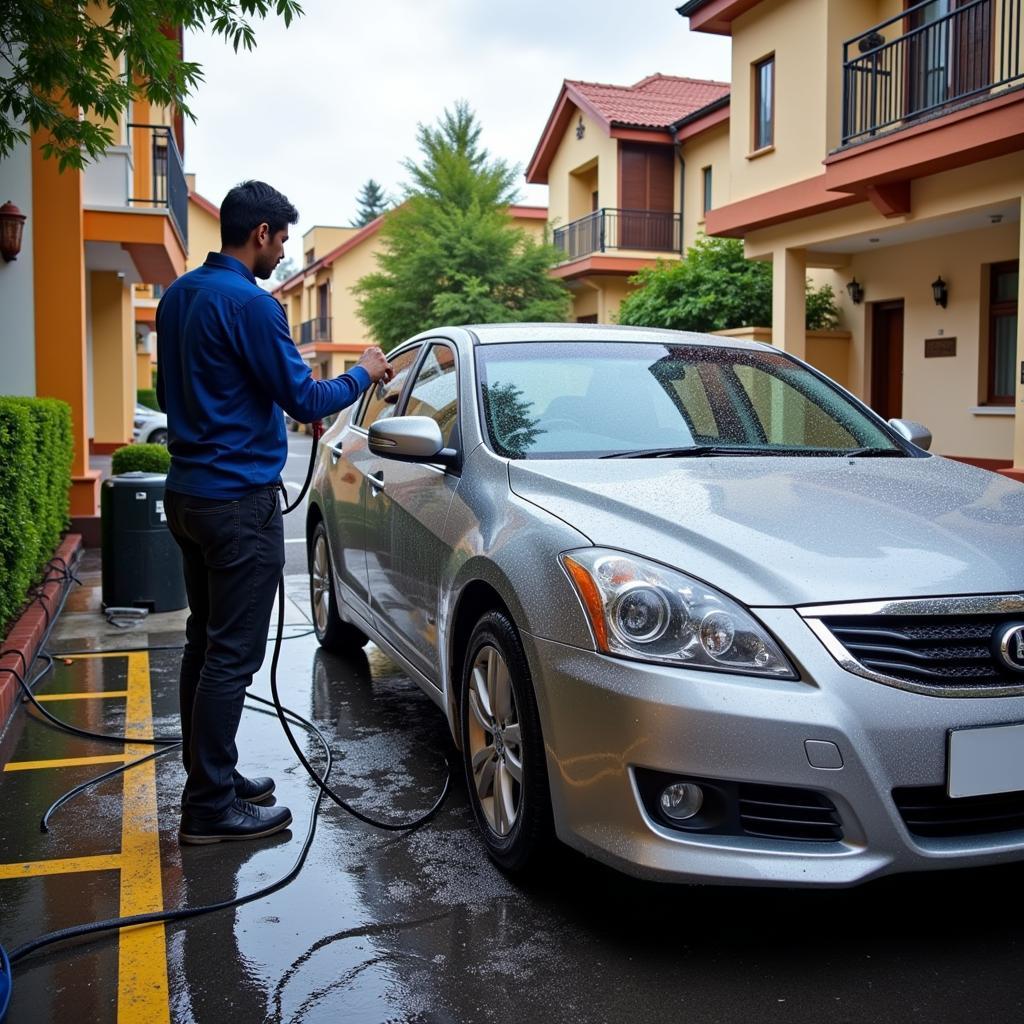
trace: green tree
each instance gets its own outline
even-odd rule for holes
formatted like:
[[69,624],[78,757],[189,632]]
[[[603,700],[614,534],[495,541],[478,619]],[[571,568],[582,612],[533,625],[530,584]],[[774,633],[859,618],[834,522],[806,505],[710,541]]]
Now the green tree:
[[552,246],[535,242],[514,225],[507,208],[514,198],[514,182],[519,171],[479,147],[481,128],[465,101],[442,115],[435,128],[419,124],[417,138],[422,158],[404,163],[410,178],[404,203],[389,215],[381,231],[383,243],[376,270],[356,284],[360,315],[385,351],[411,335],[442,323],[453,324],[565,320],[571,303],[567,289],[547,273],[560,256]]
[[[769,262],[748,260],[744,257],[742,241],[701,236],[679,262],[659,262],[658,267],[642,269],[630,282],[639,286],[621,303],[618,322],[625,324],[704,332],[751,326],[767,326],[772,324],[772,267]],[[806,324],[808,330],[832,328],[839,322],[833,290],[827,285],[815,289],[808,280]]]
[[382,187],[371,177],[362,187],[356,199],[358,206],[355,220],[352,226],[361,227],[373,221],[388,209],[391,205]]
[[273,280],[276,282],[282,282],[287,280],[298,272],[299,267],[293,257],[287,257],[278,264],[273,273]]
[[[52,139],[43,146],[44,156],[56,158],[62,170],[99,157],[115,140],[110,122],[116,122],[134,100],[145,99],[159,106],[171,106],[192,117],[186,100],[203,78],[200,65],[182,59],[175,33],[164,34],[168,26],[222,36],[236,51],[255,47],[255,34],[249,18],[278,14],[288,26],[303,11],[294,0],[107,0],[109,16],[105,22],[96,21],[89,0],[4,0],[0,7],[0,53],[4,58],[4,77],[0,78],[0,158],[9,155],[17,143],[27,141],[33,131],[48,129]],[[122,74],[111,74],[111,67],[122,67]]]

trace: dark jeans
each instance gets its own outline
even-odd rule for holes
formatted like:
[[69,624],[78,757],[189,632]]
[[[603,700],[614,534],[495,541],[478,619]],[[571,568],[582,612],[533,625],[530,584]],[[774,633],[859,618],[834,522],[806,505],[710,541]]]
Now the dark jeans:
[[183,807],[193,818],[212,819],[225,812],[235,797],[237,751],[235,740],[247,688],[264,660],[269,623],[285,558],[279,485],[261,488],[236,501],[195,497],[167,490],[164,498],[169,527],[182,552],[186,589],[190,611],[181,666],[179,695],[184,764],[187,774]]

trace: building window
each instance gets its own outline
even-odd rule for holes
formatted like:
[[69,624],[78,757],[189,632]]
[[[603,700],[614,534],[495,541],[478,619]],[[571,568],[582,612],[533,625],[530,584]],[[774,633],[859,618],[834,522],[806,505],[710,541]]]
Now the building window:
[[702,173],[703,183],[703,212],[705,216],[712,207],[712,166],[703,167]]
[[991,265],[990,275],[988,359],[989,365],[987,403],[997,405],[1013,405],[1015,398],[1016,382],[1019,261],[1010,261]]
[[305,252],[305,265],[308,266],[314,262],[315,254],[315,249],[311,248]]
[[774,54],[758,62],[753,65],[754,79],[754,131],[753,148],[755,152],[774,145]]

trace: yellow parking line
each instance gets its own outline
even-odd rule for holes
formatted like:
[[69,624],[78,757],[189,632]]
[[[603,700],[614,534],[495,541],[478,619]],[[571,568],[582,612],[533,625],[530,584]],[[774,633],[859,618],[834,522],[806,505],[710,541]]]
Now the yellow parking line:
[[[125,916],[163,910],[155,773],[155,763],[150,761],[124,776],[122,831],[122,864],[120,888],[120,913]],[[120,933],[119,958],[118,1024],[168,1024],[170,1018],[165,931],[163,923],[125,929]],[[148,652],[128,654],[128,692],[125,729],[136,735],[152,736],[152,707]],[[135,744],[126,746],[125,757],[133,759],[152,751],[146,746]]]
[[5,880],[95,871],[116,870],[121,869],[121,856],[117,854],[105,854],[85,857],[28,862],[19,864],[0,864],[0,880]]
[[128,690],[115,690],[111,691],[101,691],[70,693],[62,693],[35,695],[37,700],[41,702],[47,702],[71,700],[110,699],[127,697]]
[[130,657],[133,652],[125,650],[115,650],[111,651],[102,651],[83,653],[78,653],[63,655],[59,652],[55,652],[53,655],[54,659],[61,661],[65,659],[72,661],[87,659],[98,659],[124,657]]
[[4,766],[4,772],[84,766],[101,764],[122,763],[127,759],[126,754],[113,754],[70,758],[15,762],[11,762]]

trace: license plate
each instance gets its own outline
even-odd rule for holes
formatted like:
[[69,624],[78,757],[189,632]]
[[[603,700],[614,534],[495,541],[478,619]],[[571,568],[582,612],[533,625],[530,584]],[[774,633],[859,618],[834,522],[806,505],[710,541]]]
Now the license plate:
[[963,730],[949,731],[947,793],[952,798],[957,798],[1019,791],[1024,789],[1024,723]]

